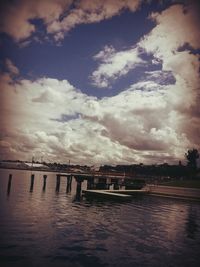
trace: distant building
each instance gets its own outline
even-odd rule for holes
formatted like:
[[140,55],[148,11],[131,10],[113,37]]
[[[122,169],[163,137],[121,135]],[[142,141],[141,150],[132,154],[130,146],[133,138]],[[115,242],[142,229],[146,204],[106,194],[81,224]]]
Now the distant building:
[[22,169],[26,168],[26,166],[24,162],[12,161],[1,161],[0,163],[0,167],[3,168],[13,168]]
[[3,168],[20,169],[32,169],[30,168],[37,169],[49,169],[49,167],[43,164],[39,163],[26,162],[16,161],[1,161],[0,163],[0,167]]
[[35,168],[42,169],[49,169],[49,167],[41,163],[34,163],[30,162],[26,162],[24,163],[27,168],[32,168],[37,169]]

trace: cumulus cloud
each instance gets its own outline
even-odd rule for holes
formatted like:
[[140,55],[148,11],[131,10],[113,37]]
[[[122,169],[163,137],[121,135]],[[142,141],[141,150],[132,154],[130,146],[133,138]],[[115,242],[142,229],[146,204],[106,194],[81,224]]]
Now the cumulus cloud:
[[170,71],[155,70],[153,71],[145,71],[145,76],[147,80],[154,81],[159,84],[167,84],[174,83],[175,81],[175,79],[173,73]]
[[39,158],[42,154],[47,160],[54,161],[67,161],[70,157],[74,163],[103,162],[110,161],[114,158],[118,161],[122,160],[123,151],[128,150],[122,146],[117,145],[106,137],[102,136],[101,133],[103,126],[97,123],[87,120],[83,120],[80,116],[68,121],[62,119],[62,114],[69,115],[78,113],[87,115],[91,113],[94,106],[98,106],[98,102],[96,98],[87,96],[76,89],[65,80],[61,81],[54,79],[43,78],[33,82],[28,80],[23,80],[16,82],[11,82],[11,78],[6,74],[1,76],[1,84],[2,88],[1,93],[2,104],[0,109],[2,118],[0,142],[1,148],[1,158],[12,158],[31,159],[32,155]]
[[196,16],[194,15],[195,11],[193,5],[186,8],[183,7],[183,5],[174,5],[160,13],[151,13],[150,19],[156,22],[156,25],[150,33],[144,37],[143,41],[140,42],[140,44],[148,53],[153,53],[156,58],[163,59],[173,55],[177,50],[179,48],[186,44],[188,44],[195,49],[199,48],[200,30],[198,26]]
[[5,61],[5,64],[6,68],[10,74],[14,75],[18,75],[19,74],[19,70],[10,59],[7,58]]
[[128,9],[133,12],[137,10],[140,6],[141,0],[103,0],[105,1],[97,0],[92,1],[88,0],[83,0],[75,3],[75,8],[71,9],[68,15],[61,20],[56,20],[52,23],[47,26],[47,32],[55,34],[55,38],[62,38],[65,36],[60,34],[67,32],[76,26],[80,24],[85,24],[99,22],[103,20],[108,19],[114,16],[119,14],[123,9]]
[[[198,138],[200,130],[199,105],[200,99],[199,92],[200,88],[199,71],[200,66],[198,54],[191,50],[199,48],[200,33],[194,9],[190,6],[174,5],[160,13],[155,13],[150,16],[157,23],[152,31],[141,39],[137,46],[153,56],[154,58],[152,63],[161,65],[161,70],[146,72],[146,76],[138,83],[133,85],[127,90],[115,97],[107,99],[107,107],[108,113],[97,120],[107,129],[102,132],[102,134],[124,145],[137,151],[140,150],[144,158],[156,158],[155,153],[150,151],[155,151],[163,153],[162,158],[183,153],[189,147],[194,146],[199,147],[199,143]],[[115,76],[115,71],[109,76],[109,68],[100,72],[101,65],[95,73],[96,85],[104,86],[108,86],[108,77]],[[97,54],[95,59],[101,60],[105,60],[103,67],[108,67],[110,58],[114,58],[115,50],[111,47],[105,47],[105,49]],[[120,65],[116,73],[124,72],[124,66]],[[114,112],[109,114],[109,105]],[[132,49],[126,50],[127,54],[133,50]],[[97,119],[94,115],[91,120]],[[114,63],[110,65],[114,68]],[[113,107],[118,107],[114,111]]]
[[99,61],[101,62],[97,69],[92,73],[91,78],[93,84],[98,87],[103,88],[109,87],[112,82],[118,78],[125,75],[131,70],[135,68],[137,66],[146,62],[139,57],[139,52],[137,48],[132,48],[124,51],[120,51],[118,52],[111,46],[105,46],[104,49],[94,56],[94,59]]
[[[136,150],[149,151],[147,150],[161,151],[165,152],[169,149],[175,150],[173,149],[189,144],[184,133],[179,132],[179,128],[174,126],[173,115],[172,113],[173,107],[169,101],[168,94],[171,89],[170,86],[168,89],[163,86],[157,91],[151,89],[157,85],[152,82],[152,84],[149,83],[145,86],[151,90],[141,90],[141,85],[143,89],[144,84],[135,84],[130,88],[117,96],[107,100],[111,106],[117,106],[117,110],[115,110],[115,115],[112,116],[115,127],[112,127],[112,123],[105,124],[109,129],[107,132],[119,139],[121,143],[123,143],[127,146]],[[174,116],[176,124],[179,120],[178,116]],[[117,105],[116,103],[122,103]]]
[[96,0],[92,1],[88,0],[75,1],[71,0],[28,0],[30,1],[22,0],[14,0],[11,4],[8,2],[4,5],[1,12],[0,27],[0,31],[7,33],[17,41],[23,40],[31,36],[36,30],[36,26],[33,22],[34,19],[42,19],[48,33],[53,34],[56,41],[58,41],[64,38],[65,33],[69,31],[77,25],[98,22],[110,18],[120,13],[124,9],[128,9],[133,12],[139,8],[141,0]]
[[155,13],[150,16],[155,21],[156,25],[151,32],[142,39],[139,45],[143,47],[147,53],[152,54],[157,61],[162,62],[162,72],[168,72],[172,73],[175,79],[175,83],[168,92],[168,103],[173,106],[171,120],[172,126],[179,129],[182,132],[184,132],[188,140],[192,140],[193,146],[199,146],[198,136],[200,131],[199,108],[200,97],[199,94],[200,87],[199,70],[200,66],[199,61],[199,54],[193,49],[199,49],[200,45],[199,41],[200,37],[200,30],[198,26],[199,18],[197,14],[199,9],[195,5],[191,5],[183,7],[182,5],[174,5],[160,13]]
[[[197,23],[196,25],[197,20],[195,15],[194,6],[185,7],[185,8],[181,5],[174,5],[160,13],[153,13],[150,18],[156,22],[156,27],[154,27],[152,31],[141,40],[139,44],[148,53],[152,54],[157,61],[162,62],[162,71],[170,71],[174,76],[177,82],[181,82],[181,80],[194,89],[196,88],[199,81],[199,58],[198,54],[193,54],[191,50],[192,49],[198,49],[200,46],[199,42],[200,38],[200,30]],[[183,47],[188,44],[191,49]]]
[[[185,120],[189,116],[176,109],[176,103],[170,100],[170,94],[173,94],[174,85],[169,85],[169,89],[161,84],[156,92],[153,88],[159,85],[152,81],[145,84],[147,90],[143,90],[144,82],[137,83],[114,97],[99,99],[85,95],[71,85],[65,80],[61,81],[54,79],[43,78],[35,81],[23,80],[11,83],[8,76],[1,78],[2,89],[1,94],[4,103],[0,108],[2,118],[1,131],[1,143],[2,151],[1,157],[8,157],[26,159],[30,160],[33,154],[37,159],[44,155],[45,160],[65,162],[70,158],[72,162],[84,164],[101,164],[108,163],[112,164],[141,162],[152,163],[153,157],[155,162],[161,162],[171,156],[171,162],[176,161],[182,157],[187,148],[197,140],[197,133],[185,131],[189,122]],[[62,120],[63,114],[72,118]],[[70,116],[74,114],[81,114],[78,116]]]
[[160,83],[170,77],[172,82],[176,79],[186,79],[189,84],[193,78],[198,80],[198,69],[199,67],[198,56],[194,55],[193,56],[189,50],[184,49],[184,45],[187,44],[194,49],[199,49],[200,31],[197,22],[198,21],[196,12],[195,5],[190,5],[186,7],[182,5],[174,5],[159,13],[152,13],[149,18],[157,23],[156,25],[150,33],[146,35],[132,48],[130,48],[125,51],[117,51],[111,46],[105,46],[104,49],[94,56],[94,59],[101,62],[97,69],[92,73],[91,78],[94,85],[101,88],[109,87],[112,82],[118,78],[128,73],[132,69],[145,62],[141,59],[139,51],[142,49],[143,52],[153,55],[152,64],[157,65],[157,64],[162,65],[162,78],[157,72],[151,73],[151,78],[155,78],[160,79]]
[[28,0],[30,1],[22,0],[15,0],[11,2],[13,3],[6,2],[2,8],[0,13],[1,17],[0,22],[0,31],[7,33],[17,41],[23,40],[29,37],[36,31],[36,27],[32,20],[37,19],[42,19],[45,25],[47,25],[58,19],[59,19],[60,15],[64,12],[64,10],[68,8],[72,1],[70,0],[41,0],[43,1],[37,0]]

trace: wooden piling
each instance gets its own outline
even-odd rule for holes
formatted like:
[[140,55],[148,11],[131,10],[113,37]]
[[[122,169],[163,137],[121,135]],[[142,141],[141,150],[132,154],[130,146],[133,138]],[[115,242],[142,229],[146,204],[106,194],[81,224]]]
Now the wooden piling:
[[118,190],[119,189],[119,185],[116,183],[114,183],[114,190]]
[[10,193],[11,187],[12,178],[12,174],[9,174],[9,176],[7,188],[7,195],[11,194]]
[[46,183],[47,175],[43,175],[43,191],[45,191],[46,187]]
[[82,181],[83,183],[84,178],[80,177],[75,177],[76,179],[77,184],[76,191],[76,198],[79,199],[80,199],[81,193]]
[[67,186],[66,191],[67,193],[71,192],[71,186],[72,180],[72,176],[70,175],[71,176],[67,176]]
[[87,189],[89,190],[94,188],[94,177],[89,177],[87,180]]
[[58,174],[55,176],[57,177],[56,180],[56,192],[59,192],[60,188],[60,175]]
[[34,182],[34,178],[35,178],[34,174],[31,174],[31,181],[30,188],[30,192],[33,192]]

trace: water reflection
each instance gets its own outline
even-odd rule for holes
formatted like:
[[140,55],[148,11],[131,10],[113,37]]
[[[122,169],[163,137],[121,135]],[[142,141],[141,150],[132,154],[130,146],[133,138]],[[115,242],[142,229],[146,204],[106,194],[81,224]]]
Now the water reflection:
[[190,239],[195,239],[197,236],[199,226],[197,222],[197,218],[198,218],[196,209],[195,209],[192,207],[189,208],[188,216],[186,224],[187,237],[192,238]]
[[72,180],[72,176],[70,175],[71,176],[67,176],[67,182],[66,193],[70,193],[71,192]]
[[47,175],[43,175],[43,187],[42,191],[45,192],[46,188],[46,185]]
[[35,175],[33,174],[31,174],[31,177],[30,190],[28,191],[33,192],[34,183]]
[[56,175],[56,187],[55,191],[58,193],[60,190],[60,182],[61,178],[60,180],[60,175]]
[[8,184],[7,189],[7,195],[9,196],[11,188],[12,176],[12,174],[9,174]]

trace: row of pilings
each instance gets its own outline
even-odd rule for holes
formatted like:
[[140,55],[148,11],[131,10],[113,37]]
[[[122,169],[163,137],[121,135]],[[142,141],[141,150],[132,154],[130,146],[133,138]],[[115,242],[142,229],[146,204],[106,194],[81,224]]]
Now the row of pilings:
[[[76,181],[77,185],[76,187],[76,191],[77,195],[81,194],[81,191],[82,183],[84,180],[84,178],[76,177],[75,177],[70,174],[71,175],[66,175],[56,174],[56,182],[55,191],[58,192],[60,191],[61,176],[63,176],[67,178],[66,193],[67,193],[71,192],[72,186],[72,178],[74,177]],[[7,195],[10,195],[12,182],[12,178],[13,178],[12,174],[9,174],[7,188]],[[34,187],[35,175],[36,174],[31,174],[30,181],[30,185],[29,192],[33,192]],[[47,174],[43,175],[43,182],[42,191],[45,192],[46,188],[47,180]]]
[[[82,183],[84,180],[87,180],[87,189],[92,190],[90,189],[95,189],[99,190],[101,189],[108,190],[112,184],[115,190],[122,188],[123,184],[122,183],[122,179],[123,181],[124,177],[117,177],[119,178],[114,177],[98,176],[96,176],[92,174],[81,174],[75,173],[77,174],[65,173],[57,173],[56,176],[55,192],[59,192],[60,189],[61,177],[65,177],[67,178],[66,193],[67,193],[71,192],[72,184],[72,178],[74,178],[76,182],[76,192],[77,196],[82,194],[81,193]],[[30,180],[30,186],[29,191],[33,193],[34,186],[35,174],[31,173]],[[9,176],[7,188],[7,195],[9,195],[11,190],[12,178],[12,174],[9,174]],[[47,178],[47,174],[43,174],[43,185],[42,190],[44,191],[46,190]]]

